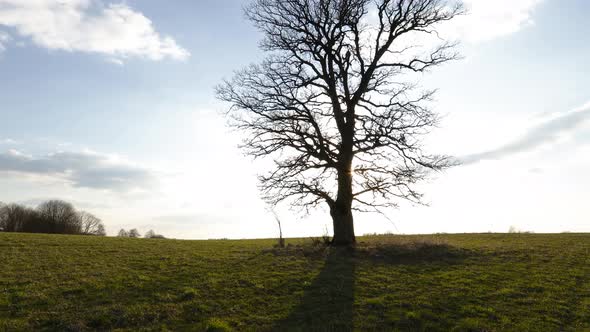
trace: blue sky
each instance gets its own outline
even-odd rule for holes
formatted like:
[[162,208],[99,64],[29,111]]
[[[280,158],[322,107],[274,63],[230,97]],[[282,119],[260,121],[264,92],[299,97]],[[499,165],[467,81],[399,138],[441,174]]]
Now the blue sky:
[[[236,70],[264,58],[258,47],[259,33],[245,20],[241,9],[245,1],[71,0],[0,0],[0,201],[32,204],[47,198],[64,198],[104,219],[110,234],[124,228],[154,229],[166,235],[179,238],[256,237],[275,236],[274,221],[258,198],[255,175],[264,165],[243,156],[236,147],[241,135],[227,129],[222,112],[227,106],[215,101],[213,87]],[[431,207],[402,206],[400,210],[386,212],[391,221],[376,215],[356,216],[357,233],[396,231],[405,233],[507,231],[510,226],[539,232],[590,231],[590,209],[583,199],[589,196],[590,176],[585,173],[590,165],[590,89],[590,38],[586,24],[590,5],[587,1],[527,0],[468,0],[469,14],[443,30],[461,41],[462,60],[423,75],[423,85],[438,88],[436,109],[445,117],[440,127],[427,142],[433,151],[454,154],[466,163],[421,186]],[[304,218],[284,208],[279,210],[287,236],[319,235],[331,222],[324,210]]]

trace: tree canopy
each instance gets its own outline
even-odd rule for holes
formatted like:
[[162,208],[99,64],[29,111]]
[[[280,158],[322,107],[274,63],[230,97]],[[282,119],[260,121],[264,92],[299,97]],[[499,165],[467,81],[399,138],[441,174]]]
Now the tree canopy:
[[242,146],[252,156],[273,158],[275,167],[271,172],[260,176],[260,186],[266,200],[273,204],[284,201],[308,209],[325,203],[329,207],[334,227],[334,243],[351,244],[355,241],[352,211],[375,211],[382,207],[396,207],[399,199],[421,202],[422,195],[413,186],[432,170],[441,170],[453,164],[447,156],[424,153],[422,139],[439,120],[429,106],[434,92],[421,90],[409,74],[422,72],[457,58],[455,43],[442,40],[431,48],[420,47],[416,41],[423,36],[437,35],[436,29],[441,23],[451,20],[462,12],[461,3],[437,0],[254,0],[246,9],[247,18],[265,35],[260,47],[269,54],[265,60],[240,71],[217,88],[218,97],[232,105],[229,112],[232,125],[248,134]]

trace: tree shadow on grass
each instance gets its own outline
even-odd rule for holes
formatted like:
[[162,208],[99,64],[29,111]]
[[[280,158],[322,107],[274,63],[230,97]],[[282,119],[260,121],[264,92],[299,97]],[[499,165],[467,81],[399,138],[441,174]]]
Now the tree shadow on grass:
[[379,263],[397,265],[411,265],[437,263],[445,263],[449,264],[458,263],[471,256],[480,255],[472,251],[452,246],[445,243],[415,242],[409,242],[407,243],[393,243],[379,244],[368,246],[359,246],[355,251],[355,256],[357,260],[369,261],[373,263]]
[[[458,264],[465,259],[475,254],[471,251],[451,246],[444,243],[412,242],[410,243],[391,243],[372,245],[365,245],[361,244],[354,249],[346,248],[327,248],[328,253],[325,259],[325,263],[319,274],[305,290],[301,303],[295,307],[287,317],[279,321],[272,327],[271,331],[353,331],[355,270],[358,264],[414,265],[425,264],[439,269],[444,265]],[[282,251],[286,255],[298,253],[296,251]]]
[[276,323],[271,331],[351,331],[353,326],[354,281],[355,259],[348,248],[328,248],[329,251],[324,266],[318,275],[306,289],[300,304],[293,310],[289,316]]

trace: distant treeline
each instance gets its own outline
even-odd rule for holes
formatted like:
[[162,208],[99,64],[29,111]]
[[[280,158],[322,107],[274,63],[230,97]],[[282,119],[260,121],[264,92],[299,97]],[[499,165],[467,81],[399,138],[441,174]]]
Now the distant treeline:
[[[126,229],[121,229],[118,233],[118,237],[139,238],[141,237],[141,235],[137,229],[132,229],[129,231],[124,230]],[[144,238],[153,239],[164,239],[166,238],[162,235],[156,233],[152,230],[149,230],[144,236]]]
[[37,208],[32,208],[17,204],[4,204],[0,202],[0,231],[7,232],[37,233],[56,234],[68,234],[87,235],[106,236],[106,231],[104,225],[100,219],[90,213],[83,211],[77,211],[71,203],[59,200],[51,200],[40,204]]

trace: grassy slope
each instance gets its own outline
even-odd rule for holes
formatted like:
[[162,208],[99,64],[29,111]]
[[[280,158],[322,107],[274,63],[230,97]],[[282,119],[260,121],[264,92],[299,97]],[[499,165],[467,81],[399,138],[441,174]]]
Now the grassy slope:
[[[530,331],[590,330],[590,234],[562,234],[554,235],[512,234],[446,235],[422,237],[398,236],[361,238],[362,243],[352,255],[344,250],[312,249],[308,243],[285,250],[272,250],[273,240],[217,241],[180,241],[13,234],[0,234],[0,330],[83,330],[87,329],[158,330],[202,330],[208,327],[228,327],[238,330],[392,330],[499,330]],[[310,242],[306,240],[287,240],[294,244]]]

